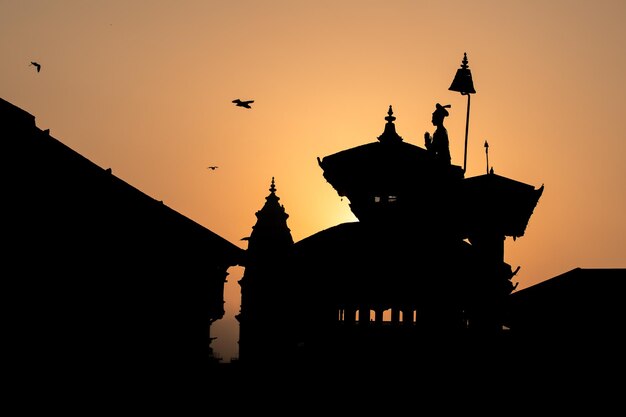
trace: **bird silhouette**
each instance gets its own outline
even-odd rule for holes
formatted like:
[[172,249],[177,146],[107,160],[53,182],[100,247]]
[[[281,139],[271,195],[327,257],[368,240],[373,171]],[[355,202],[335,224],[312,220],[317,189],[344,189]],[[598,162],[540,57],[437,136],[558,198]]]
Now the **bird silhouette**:
[[246,108],[251,109],[250,103],[254,103],[254,100],[249,100],[243,101],[239,99],[235,99],[235,100],[231,101],[236,104],[236,106],[242,107]]
[[34,61],[31,61],[30,65],[36,67],[37,72],[40,72],[41,66],[40,64]]
[[218,168],[218,166],[208,166],[207,169],[209,169],[214,170]]

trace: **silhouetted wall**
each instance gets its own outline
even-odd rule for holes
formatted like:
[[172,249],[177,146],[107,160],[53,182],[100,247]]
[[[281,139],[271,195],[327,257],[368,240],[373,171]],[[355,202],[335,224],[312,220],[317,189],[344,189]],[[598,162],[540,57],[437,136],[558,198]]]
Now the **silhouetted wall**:
[[604,268],[583,268],[579,267],[514,293],[510,296],[508,324],[517,338],[542,345],[546,351],[558,352],[563,349],[573,352],[584,350],[604,355],[617,352],[625,348],[624,335],[626,328],[626,311],[623,307],[626,290],[626,269]]
[[37,127],[33,116],[3,100],[0,105],[3,164],[2,186],[5,213],[2,230],[5,265],[5,295],[8,299],[9,337],[12,362],[25,379],[33,375],[53,383],[59,374],[76,381],[107,384],[113,378],[123,386],[165,386],[194,377],[206,378],[206,370],[215,361],[210,350],[210,324],[224,315],[224,284],[229,266],[240,265],[243,250],[116,177],[111,170],[97,166]]

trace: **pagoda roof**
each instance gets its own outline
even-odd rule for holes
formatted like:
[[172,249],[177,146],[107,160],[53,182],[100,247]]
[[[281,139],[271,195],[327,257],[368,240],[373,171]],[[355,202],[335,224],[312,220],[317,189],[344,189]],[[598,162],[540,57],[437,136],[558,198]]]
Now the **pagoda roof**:
[[365,185],[376,188],[390,181],[396,181],[400,178],[413,177],[424,173],[425,166],[430,160],[426,150],[417,146],[403,142],[389,144],[374,142],[342,151],[318,160],[320,166],[324,171],[324,177],[337,191],[341,196],[345,195],[348,190],[360,188]]
[[538,190],[534,186],[492,173],[464,179],[462,186],[462,202],[464,222],[468,234],[490,230],[497,230],[506,236],[517,237],[523,236],[530,218],[544,190],[543,184]]
[[459,179],[463,177],[463,172],[461,166],[441,164],[427,149],[405,142],[395,131],[393,112],[390,106],[384,131],[378,138],[378,142],[373,142],[347,149],[325,157],[321,159],[318,156],[318,163],[323,170],[325,179],[336,189],[339,195],[344,196],[352,192],[364,189],[388,189],[390,185],[401,189],[409,184],[414,185],[416,181],[426,180],[430,181],[453,177]]
[[[407,287],[418,286],[422,288],[438,284],[430,279],[434,276],[455,270],[447,276],[454,276],[460,272],[460,266],[469,267],[471,245],[461,240],[440,240],[433,236],[410,235],[407,229],[391,229],[362,222],[347,222],[325,229],[295,243],[294,247],[296,259],[302,264],[310,265],[309,272],[320,269],[325,273],[315,273],[313,280],[322,277],[348,292],[352,285],[361,288],[368,288],[374,293],[380,288],[392,288],[396,285]],[[442,269],[443,260],[454,259],[459,262],[448,263]],[[406,244],[409,237],[411,244]]]

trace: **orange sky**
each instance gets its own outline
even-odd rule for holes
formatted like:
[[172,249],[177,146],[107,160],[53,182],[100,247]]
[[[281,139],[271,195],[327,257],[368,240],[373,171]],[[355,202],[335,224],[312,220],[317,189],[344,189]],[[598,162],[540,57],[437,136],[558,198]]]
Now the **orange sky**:
[[[477,94],[472,94],[466,178],[486,173],[484,141],[489,141],[489,161],[497,174],[545,189],[523,238],[505,241],[505,261],[519,269],[519,290],[574,268],[626,267],[626,130],[621,124],[626,114],[626,2],[619,0],[439,1],[309,0],[56,1],[0,0],[0,97],[33,114],[39,127],[103,168],[110,167],[117,176],[242,248],[266,198],[272,177],[276,178],[277,193],[290,216],[288,220],[295,242],[340,222],[355,220],[347,205],[324,179],[316,158],[373,141],[382,133],[389,104],[393,106],[397,132],[405,141],[422,147],[424,131],[434,131],[430,119],[435,103],[452,104],[446,122],[451,144],[452,164],[463,165],[467,97],[447,90],[466,51]],[[227,360],[236,355],[239,268],[233,268],[227,282],[227,316],[214,325],[217,352]],[[255,99],[252,110],[234,107],[232,99]],[[34,60],[43,65],[39,74],[29,63]]]

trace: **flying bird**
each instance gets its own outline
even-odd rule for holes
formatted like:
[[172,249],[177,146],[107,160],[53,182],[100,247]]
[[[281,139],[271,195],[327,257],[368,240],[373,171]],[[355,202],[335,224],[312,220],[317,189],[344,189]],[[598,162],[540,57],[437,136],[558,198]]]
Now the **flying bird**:
[[218,168],[218,166],[208,166],[207,169],[209,169],[214,170]]
[[235,99],[235,100],[231,101],[236,104],[236,106],[242,107],[246,108],[251,109],[250,103],[254,103],[254,100],[249,100],[243,101],[239,99]]
[[37,72],[40,72],[41,66],[40,64],[34,61],[31,61],[30,65],[36,67]]

